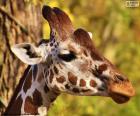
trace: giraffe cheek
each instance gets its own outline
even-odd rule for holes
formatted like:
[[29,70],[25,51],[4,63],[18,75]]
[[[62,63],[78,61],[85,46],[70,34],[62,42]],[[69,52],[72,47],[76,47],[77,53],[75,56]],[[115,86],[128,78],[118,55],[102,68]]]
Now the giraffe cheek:
[[86,60],[85,59],[84,63],[82,63],[79,67],[80,70],[84,73],[86,73],[90,68],[90,63]]

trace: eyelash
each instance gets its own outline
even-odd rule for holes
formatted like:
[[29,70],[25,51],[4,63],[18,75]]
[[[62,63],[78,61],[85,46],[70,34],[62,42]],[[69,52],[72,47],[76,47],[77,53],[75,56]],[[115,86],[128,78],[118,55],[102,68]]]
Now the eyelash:
[[70,51],[70,53],[68,54],[59,54],[58,57],[63,60],[67,62],[69,62],[77,58],[76,57],[76,56],[74,52]]

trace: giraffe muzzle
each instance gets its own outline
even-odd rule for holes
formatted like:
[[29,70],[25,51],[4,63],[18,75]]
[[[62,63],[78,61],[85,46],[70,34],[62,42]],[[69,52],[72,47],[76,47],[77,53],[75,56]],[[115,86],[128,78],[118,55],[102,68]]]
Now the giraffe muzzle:
[[110,85],[108,89],[109,93],[109,95],[116,103],[121,104],[126,102],[130,100],[129,99],[135,95],[135,91],[134,88],[133,88],[131,83],[127,80],[127,81],[116,83],[111,82],[109,85]]

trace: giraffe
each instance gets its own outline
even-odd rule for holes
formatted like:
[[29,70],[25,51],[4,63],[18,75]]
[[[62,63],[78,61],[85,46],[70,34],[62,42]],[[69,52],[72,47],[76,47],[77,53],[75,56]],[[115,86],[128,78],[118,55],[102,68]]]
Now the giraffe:
[[52,8],[45,5],[42,9],[43,16],[48,22],[50,26],[51,31],[49,40],[43,40],[36,46],[32,44],[28,43],[23,43],[15,45],[11,48],[13,52],[20,60],[29,65],[25,71],[20,81],[10,102],[4,114],[5,115],[39,115],[41,107],[45,107],[47,113],[51,105],[55,100],[61,93],[66,93],[74,95],[85,96],[100,96],[109,97],[113,99],[116,103],[121,104],[127,102],[131,97],[135,95],[135,91],[131,83],[126,76],[123,75],[114,65],[98,52],[93,43],[89,33],[81,28],[75,30],[70,19],[65,12],[56,7]]

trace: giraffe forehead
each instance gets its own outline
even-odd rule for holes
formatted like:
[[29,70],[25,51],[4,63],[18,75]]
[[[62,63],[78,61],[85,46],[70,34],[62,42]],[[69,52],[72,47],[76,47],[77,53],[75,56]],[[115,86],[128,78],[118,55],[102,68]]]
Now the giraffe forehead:
[[54,39],[53,38],[51,39],[50,40],[48,43],[44,43],[40,44],[38,49],[37,50],[37,51],[40,55],[42,57],[42,61],[43,59],[46,63],[46,59],[48,61],[51,61],[48,59],[52,58],[50,59],[55,58],[56,58],[59,51],[59,47],[57,46],[59,46],[59,42],[58,42]]

